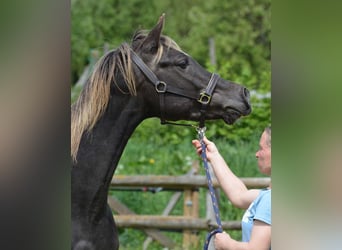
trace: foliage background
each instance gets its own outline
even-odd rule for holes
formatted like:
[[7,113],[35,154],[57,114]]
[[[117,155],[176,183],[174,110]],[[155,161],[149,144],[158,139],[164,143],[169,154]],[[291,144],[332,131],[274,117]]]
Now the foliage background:
[[[252,114],[237,121],[233,126],[229,126],[220,121],[208,122],[206,135],[215,142],[232,169],[239,176],[259,176],[255,162],[254,154],[258,146],[258,139],[264,127],[271,124],[271,64],[271,23],[270,0],[248,0],[244,1],[234,0],[227,1],[215,0],[204,1],[194,0],[129,0],[71,0],[71,38],[72,60],[71,64],[72,90],[72,101],[76,100],[81,87],[75,84],[87,65],[91,66],[106,49],[118,47],[122,42],[130,41],[132,34],[138,29],[149,29],[153,27],[161,14],[166,13],[166,20],[163,33],[174,39],[182,49],[211,71],[217,72],[224,78],[243,84],[251,91]],[[159,120],[153,118],[145,121],[137,128],[127,145],[116,172],[122,174],[162,174],[177,175],[187,173],[193,160],[198,160],[190,142],[196,136],[196,132],[188,128],[159,125]],[[128,193],[116,191],[112,193],[139,213],[147,213],[160,214],[171,194],[167,192],[155,194]],[[145,236],[137,230],[121,230],[120,238],[123,249],[139,249]],[[222,195],[221,200],[221,208],[223,220],[240,220],[243,212],[232,207]],[[214,39],[216,63],[212,63],[209,56],[209,39]],[[148,249],[160,249],[160,245],[155,243]],[[231,232],[235,238],[239,240],[239,232]],[[180,235],[171,234],[181,243]],[[174,212],[181,214],[181,205]],[[205,212],[202,206],[201,211],[203,217]]]

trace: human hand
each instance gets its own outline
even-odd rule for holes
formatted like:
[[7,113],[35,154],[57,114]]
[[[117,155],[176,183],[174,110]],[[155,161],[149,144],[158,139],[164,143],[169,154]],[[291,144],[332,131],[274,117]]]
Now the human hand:
[[[205,137],[202,139],[206,146],[206,154],[209,162],[212,156],[212,155],[218,153],[218,150],[216,146],[213,142],[209,140]],[[192,143],[193,145],[196,149],[197,154],[201,156],[202,151],[202,147],[200,141],[196,139],[197,140],[192,140]]]
[[219,233],[215,234],[215,241],[214,239],[215,249],[217,250],[221,250],[228,249],[229,243],[231,239],[231,237],[225,232],[221,233]]

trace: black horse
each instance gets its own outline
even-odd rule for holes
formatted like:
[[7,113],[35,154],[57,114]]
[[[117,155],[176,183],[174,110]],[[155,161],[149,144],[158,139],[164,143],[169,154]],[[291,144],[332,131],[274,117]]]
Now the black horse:
[[115,50],[109,52],[100,59],[76,102],[71,108],[71,153],[73,165],[71,170],[72,178],[72,249],[98,249],[105,250],[118,249],[119,245],[117,231],[111,210],[107,203],[108,190],[118,162],[129,139],[136,127],[146,118],[155,117],[161,118],[162,122],[179,120],[202,121],[206,119],[223,119],[226,123],[231,124],[241,116],[248,115],[251,111],[248,90],[242,86],[222,79],[217,74],[211,74],[203,68],[192,58],[181,50],[173,40],[161,34],[164,23],[164,15],[162,15],[157,24],[150,32],[139,31],[133,37],[131,46],[125,43]]

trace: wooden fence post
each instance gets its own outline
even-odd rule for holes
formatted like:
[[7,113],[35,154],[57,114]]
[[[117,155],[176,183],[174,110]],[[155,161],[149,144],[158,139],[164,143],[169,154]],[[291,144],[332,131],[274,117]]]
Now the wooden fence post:
[[[196,218],[199,218],[199,194],[198,189],[188,189],[184,190],[184,195],[183,212],[184,216],[188,216]],[[186,250],[190,248],[197,249],[198,247],[198,240],[197,231],[191,230],[183,230],[183,244],[182,249]],[[198,174],[199,166],[199,165],[198,161],[194,161],[192,165],[193,173],[194,175]]]

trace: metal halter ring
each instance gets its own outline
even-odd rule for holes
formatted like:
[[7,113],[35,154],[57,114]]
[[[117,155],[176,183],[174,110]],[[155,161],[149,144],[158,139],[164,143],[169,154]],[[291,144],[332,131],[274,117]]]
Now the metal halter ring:
[[209,103],[211,99],[211,95],[206,93],[207,92],[204,92],[200,93],[200,95],[198,101],[199,102],[202,104],[206,105],[209,104]]
[[167,88],[167,84],[166,83],[162,81],[158,81],[155,85],[155,88],[158,93],[165,93]]

